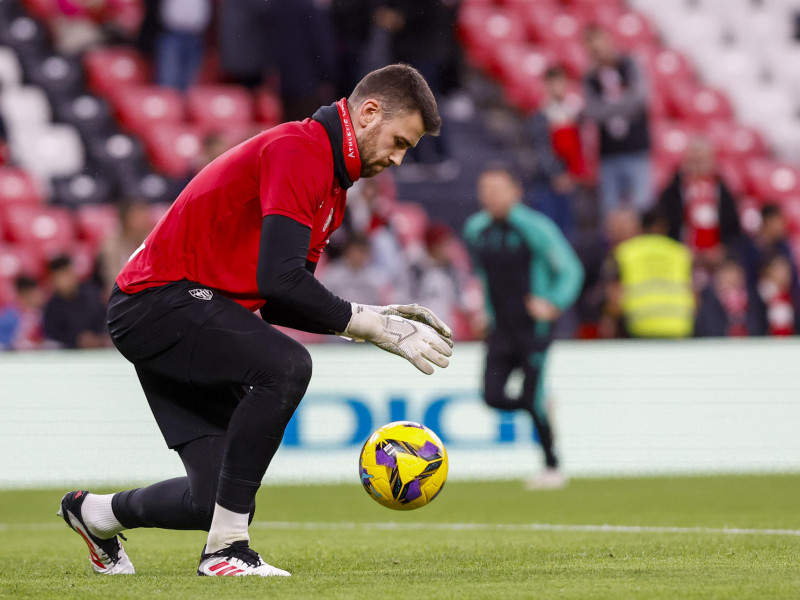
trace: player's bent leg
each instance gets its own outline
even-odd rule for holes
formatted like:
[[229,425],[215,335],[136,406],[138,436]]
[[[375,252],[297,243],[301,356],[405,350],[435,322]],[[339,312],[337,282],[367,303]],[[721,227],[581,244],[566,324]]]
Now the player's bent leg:
[[[214,385],[219,378],[248,385],[249,390],[234,410],[227,427],[226,444],[219,480],[214,513],[204,554],[212,555],[225,550],[237,542],[249,543],[248,527],[256,495],[267,468],[282,439],[286,427],[305,392],[311,377],[311,360],[306,348],[237,306],[231,306],[209,322],[199,333],[194,345],[190,377],[195,385]],[[220,348],[231,349],[221,356]]]
[[545,391],[543,377],[547,350],[530,353],[524,372],[523,397],[531,415],[536,432],[545,457],[545,469],[537,475],[525,482],[525,487],[530,490],[558,489],[564,487],[569,479],[559,467],[559,462],[554,449],[554,435],[545,404]]
[[511,410],[520,408],[518,400],[509,397],[505,390],[510,375],[518,365],[510,359],[502,344],[495,339],[489,339],[484,375],[484,401],[490,407],[502,410]]
[[62,499],[58,513],[72,530],[79,534],[89,548],[89,557],[92,568],[96,573],[111,575],[135,573],[135,569],[118,538],[118,533],[104,539],[98,536],[87,523],[83,515],[83,510],[85,502],[90,495],[85,489],[66,493]]

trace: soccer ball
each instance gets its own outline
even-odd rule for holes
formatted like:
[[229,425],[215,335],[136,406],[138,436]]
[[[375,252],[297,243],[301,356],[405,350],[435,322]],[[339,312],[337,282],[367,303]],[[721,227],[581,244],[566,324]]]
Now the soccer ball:
[[409,421],[398,421],[386,425],[378,429],[368,438],[361,451],[359,465],[361,482],[368,494],[381,505],[396,510],[412,510],[426,505],[436,497],[444,486],[448,470],[448,460],[445,447],[436,434],[425,426]]

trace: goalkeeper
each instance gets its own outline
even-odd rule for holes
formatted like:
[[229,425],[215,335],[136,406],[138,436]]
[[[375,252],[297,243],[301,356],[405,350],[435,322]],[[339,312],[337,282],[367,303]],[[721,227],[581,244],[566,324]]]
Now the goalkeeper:
[[[311,376],[311,359],[305,348],[273,327],[279,325],[315,333],[336,333],[371,342],[410,361],[418,370],[431,375],[434,366],[446,367],[451,353],[450,329],[428,310],[414,305],[379,307],[356,305],[334,296],[315,279],[314,270],[328,239],[343,220],[347,190],[357,178],[374,176],[387,167],[400,164],[407,149],[415,145],[424,133],[437,135],[441,122],[433,95],[421,75],[406,65],[391,65],[366,75],[348,98],[319,109],[310,119],[279,125],[252,138],[213,161],[194,178],[119,274],[108,306],[109,331],[118,350],[133,363],[147,400],[168,446],[178,452],[188,475],[141,488],[101,496],[78,490],[64,495],[59,513],[89,546],[93,570],[108,574],[135,572],[117,536],[124,530],[140,527],[209,531],[197,575],[290,575],[265,563],[249,545],[248,525],[254,513],[256,493],[293,413],[303,397]],[[119,460],[111,451],[109,465],[117,465]]]

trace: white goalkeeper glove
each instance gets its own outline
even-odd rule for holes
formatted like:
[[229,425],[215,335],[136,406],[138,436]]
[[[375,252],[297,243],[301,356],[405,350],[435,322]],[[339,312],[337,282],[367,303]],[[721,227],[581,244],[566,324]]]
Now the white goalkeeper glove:
[[448,357],[452,355],[453,341],[444,337],[431,327],[423,323],[415,322],[401,316],[380,314],[365,305],[352,303],[352,317],[346,329],[340,334],[354,339],[369,341],[384,350],[402,357],[409,361],[419,370],[429,375],[435,371],[428,361],[442,368],[449,366]]
[[403,317],[407,319],[423,323],[434,329],[442,336],[446,338],[452,338],[452,330],[446,323],[436,316],[434,312],[427,308],[416,304],[395,304],[391,305],[383,306],[363,305],[371,310],[380,314],[389,316],[391,315]]

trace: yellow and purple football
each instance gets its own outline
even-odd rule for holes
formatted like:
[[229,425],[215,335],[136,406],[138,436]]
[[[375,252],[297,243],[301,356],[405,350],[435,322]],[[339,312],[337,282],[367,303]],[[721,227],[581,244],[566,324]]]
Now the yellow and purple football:
[[448,460],[445,447],[437,435],[425,426],[411,421],[398,421],[386,425],[378,429],[368,438],[361,451],[359,463],[359,472],[362,484],[369,495],[380,504],[395,510],[412,510],[426,505],[440,493],[446,480],[448,471]]

